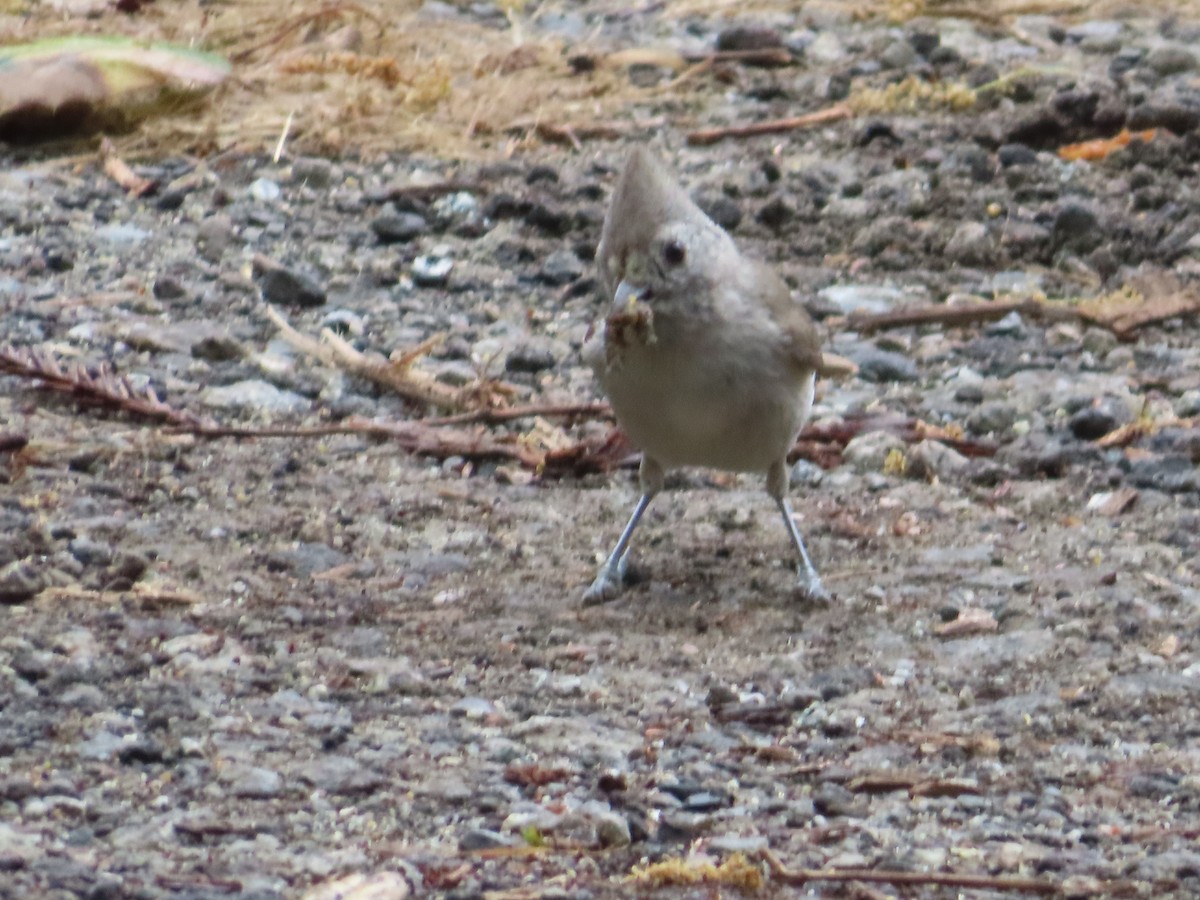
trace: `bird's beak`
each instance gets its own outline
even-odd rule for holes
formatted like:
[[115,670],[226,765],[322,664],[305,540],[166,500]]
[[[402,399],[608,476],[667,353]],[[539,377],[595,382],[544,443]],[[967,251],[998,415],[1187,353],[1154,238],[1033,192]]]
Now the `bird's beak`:
[[611,312],[615,314],[634,312],[644,292],[642,288],[633,285],[623,279],[617,286],[612,303]]

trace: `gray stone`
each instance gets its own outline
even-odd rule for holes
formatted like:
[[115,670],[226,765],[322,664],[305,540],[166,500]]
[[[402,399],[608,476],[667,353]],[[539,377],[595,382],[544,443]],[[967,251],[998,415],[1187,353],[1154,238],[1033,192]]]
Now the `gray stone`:
[[1004,401],[990,401],[981,404],[967,416],[966,428],[972,433],[978,435],[1001,434],[1010,430],[1017,419],[1018,412],[1014,406]]
[[291,180],[318,189],[328,187],[333,180],[334,168],[331,161],[317,157],[303,157],[294,161],[291,168]]
[[445,285],[454,266],[453,260],[446,255],[429,254],[418,257],[412,264],[412,275],[414,283],[423,287],[436,287]]
[[459,838],[458,847],[459,851],[468,852],[486,850],[518,846],[520,842],[516,838],[492,830],[476,828],[466,832]]
[[45,586],[44,578],[32,561],[17,560],[0,569],[0,604],[16,604],[23,603],[37,595]]
[[537,373],[548,369],[552,369],[556,364],[555,356],[549,348],[530,343],[525,343],[515,348],[506,358],[505,367],[506,371],[511,372]]
[[888,456],[894,451],[904,452],[905,445],[903,440],[890,432],[880,430],[858,435],[847,444],[843,453],[843,460],[859,473],[875,473],[881,471]]
[[316,279],[304,273],[282,267],[268,267],[258,274],[258,283],[264,299],[271,303],[284,306],[311,307],[323,305],[326,301],[326,292]]
[[961,265],[970,266],[986,266],[993,260],[995,253],[995,243],[986,225],[978,222],[966,222],[959,225],[945,247],[945,253],[948,258]]
[[900,304],[905,298],[904,292],[896,288],[883,285],[834,285],[821,289],[818,293],[818,298],[834,305],[845,315],[856,311],[874,314],[890,311]]
[[1197,57],[1188,49],[1173,45],[1163,45],[1150,51],[1143,61],[1144,65],[1161,77],[1165,77],[1195,70],[1197,66]]
[[901,353],[873,348],[869,348],[850,354],[859,369],[858,377],[867,382],[910,382],[919,380],[920,373],[915,363],[907,356]]
[[308,409],[311,403],[303,397],[290,391],[284,391],[266,382],[259,380],[246,380],[222,387],[208,388],[201,393],[201,403],[212,408],[272,414],[296,414]]
[[278,183],[266,178],[257,178],[248,187],[247,192],[251,199],[261,203],[275,203],[282,197],[282,190]]
[[561,250],[553,253],[547,258],[541,269],[540,277],[543,282],[556,286],[564,285],[576,280],[584,274],[586,268],[575,253],[569,250]]
[[370,224],[371,229],[382,244],[407,243],[424,234],[428,229],[428,225],[424,217],[412,212],[394,212],[384,213],[374,219]]

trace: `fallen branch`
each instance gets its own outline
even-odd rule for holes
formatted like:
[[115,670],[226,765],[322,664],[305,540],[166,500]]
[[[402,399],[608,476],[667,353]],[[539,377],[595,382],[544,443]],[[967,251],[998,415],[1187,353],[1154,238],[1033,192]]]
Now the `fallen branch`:
[[428,418],[420,420],[424,425],[445,425],[475,423],[496,424],[524,418],[545,417],[573,417],[611,418],[613,414],[609,404],[602,402],[587,403],[555,404],[534,404],[494,409],[484,409],[437,418]]
[[126,376],[117,374],[105,364],[93,373],[80,363],[62,366],[53,356],[33,349],[0,346],[0,373],[39,381],[48,389],[70,395],[81,402],[115,409],[187,429],[202,428],[212,424],[189,412],[179,410],[162,401],[151,387],[135,387]]
[[305,335],[293,328],[279,312],[267,304],[264,309],[266,315],[280,332],[284,340],[300,351],[319,360],[330,367],[342,369],[354,375],[384,386],[407,399],[448,410],[462,410],[468,393],[439,383],[431,377],[413,373],[412,364],[444,339],[440,334],[403,353],[397,360],[386,360],[381,357],[370,357],[360,352],[330,329],[325,329],[320,340]]
[[894,885],[937,886],[1051,895],[1061,893],[1059,886],[1045,880],[1020,877],[975,875],[935,872],[926,873],[878,869],[849,868],[843,869],[788,869],[770,849],[761,851],[761,857],[766,862],[772,877],[789,885],[802,886],[812,881],[881,883]]
[[718,142],[728,137],[748,137],[789,132],[851,118],[854,114],[852,109],[846,104],[837,105],[796,117],[714,128],[690,132],[687,136],[687,143],[691,145],[705,145]]
[[[997,321],[1014,312],[1035,317],[1047,315],[1049,310],[1046,304],[1030,298],[1020,300],[985,302],[987,303],[947,305],[943,304],[915,307],[875,314],[853,313],[846,319],[849,328],[862,334],[868,334],[881,330],[933,324],[957,327]],[[1074,318],[1074,312],[1055,310],[1053,314]]]

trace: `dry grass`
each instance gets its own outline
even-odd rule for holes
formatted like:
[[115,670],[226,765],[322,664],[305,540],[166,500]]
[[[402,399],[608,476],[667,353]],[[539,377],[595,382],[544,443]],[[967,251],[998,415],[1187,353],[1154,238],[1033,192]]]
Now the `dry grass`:
[[[571,46],[538,30],[537,17],[560,6],[553,0],[540,4],[517,0],[501,0],[508,24],[493,29],[457,19],[437,20],[421,12],[420,0],[371,0],[285,4],[263,0],[227,0],[202,6],[195,0],[156,0],[131,16],[114,12],[105,0],[71,0],[73,11],[92,3],[93,15],[66,14],[36,0],[0,0],[0,45],[65,34],[115,33],[198,46],[227,55],[234,63],[234,75],[197,114],[158,117],[117,142],[118,153],[131,158],[182,152],[201,154],[236,149],[270,152],[285,135],[287,152],[376,155],[395,150],[422,152],[445,158],[481,158],[513,155],[548,138],[574,141],[578,135],[613,136],[666,113],[674,124],[686,128],[688,114],[727,88],[706,77],[680,79],[666,88],[636,88],[609,52],[654,49],[608,46],[585,39]],[[903,20],[916,15],[960,16],[996,22],[1020,13],[1041,12],[1076,18],[1081,7],[1090,16],[1130,12],[1146,16],[1156,7],[1108,0],[1087,4],[1071,0],[1002,0],[970,4],[945,0],[814,0],[803,8],[834,7],[854,16]],[[657,15],[752,19],[773,13],[794,15],[799,5],[785,0],[669,0]],[[860,98],[866,108],[963,108],[963,96],[925,93],[911,84]],[[1200,0],[1160,3],[1162,9],[1200,13]],[[588,53],[598,64],[584,72],[573,69],[567,57]],[[631,7],[615,0],[596,0],[592,7],[614,13]]]

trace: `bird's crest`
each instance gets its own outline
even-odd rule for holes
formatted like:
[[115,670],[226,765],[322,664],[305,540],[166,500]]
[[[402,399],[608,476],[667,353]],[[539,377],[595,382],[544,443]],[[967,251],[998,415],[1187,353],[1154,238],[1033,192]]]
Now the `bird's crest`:
[[598,256],[602,266],[608,266],[611,259],[620,267],[629,251],[646,249],[662,226],[674,222],[711,223],[708,217],[697,207],[671,174],[644,148],[636,147],[631,152],[615,187],[605,219]]

